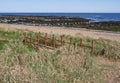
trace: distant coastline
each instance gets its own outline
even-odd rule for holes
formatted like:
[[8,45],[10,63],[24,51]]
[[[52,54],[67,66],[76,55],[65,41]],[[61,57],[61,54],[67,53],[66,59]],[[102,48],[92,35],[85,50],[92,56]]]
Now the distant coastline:
[[[50,26],[65,27],[83,28],[90,29],[98,30],[102,30],[111,31],[120,32],[120,20],[119,15],[120,16],[118,13],[117,15],[118,15],[117,17],[116,14],[114,16],[113,14],[113,18],[115,16],[116,18],[118,17],[118,20],[113,20],[113,21],[111,20],[105,21],[105,18],[103,20],[102,18],[104,17],[104,16],[101,18],[98,14],[98,16],[95,14],[97,18],[102,19],[102,20],[103,21],[98,21],[98,20],[96,21],[89,18],[88,20],[88,18],[84,18],[79,16],[74,16],[76,15],[70,16],[66,14],[68,13],[64,13],[67,15],[62,16],[61,13],[56,13],[58,14],[52,13],[51,14],[53,15],[50,15],[50,13],[47,14],[46,12],[46,14],[42,13],[36,13],[38,14],[34,13],[35,14],[31,13],[8,13],[4,14],[0,14],[0,23],[15,24],[29,25],[34,26]],[[112,14],[109,14],[110,15],[106,17],[107,19],[108,17],[112,19]],[[108,15],[108,14],[101,14],[103,15]],[[82,14],[84,15],[83,12]],[[76,12],[75,14],[77,14]],[[41,15],[42,14],[44,15]]]
[[10,15],[17,16],[58,16],[73,17],[79,17],[91,20],[92,21],[96,22],[111,21],[120,21],[120,13],[0,13],[0,16],[6,16]]

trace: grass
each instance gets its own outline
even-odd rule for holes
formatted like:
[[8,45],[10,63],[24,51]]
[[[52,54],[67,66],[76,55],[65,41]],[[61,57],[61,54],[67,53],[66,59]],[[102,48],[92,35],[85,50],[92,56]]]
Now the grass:
[[95,41],[95,53],[96,57],[97,55],[105,57],[109,59],[118,60],[120,60],[120,50],[119,52],[120,48],[120,43],[115,41],[106,40],[100,39],[96,40]]
[[[4,38],[4,40],[0,40],[0,82],[3,83],[103,83],[105,82],[104,79],[101,69],[101,67],[95,63],[93,55],[91,55],[88,49],[81,48],[77,49],[75,49],[72,47],[68,49],[69,46],[66,45],[62,47],[55,49],[57,50],[52,51],[44,48],[39,50],[38,52],[35,51],[33,46],[28,44],[23,44],[22,41],[23,35],[23,31],[16,31],[0,30],[0,37]],[[101,49],[105,49],[105,54],[104,52],[103,57],[105,57],[109,59],[119,60],[120,59],[120,55],[119,48],[120,44],[117,42],[113,42],[106,40],[102,40],[104,39],[100,40],[95,40],[95,55],[98,56],[100,55]],[[85,38],[83,39],[85,43],[86,44],[90,44],[91,38]],[[74,42],[78,42],[79,38],[73,38]],[[65,40],[67,40],[68,42],[69,36],[65,36]],[[37,33],[34,33],[34,37],[35,35]],[[28,34],[31,32],[27,32]]]
[[4,49],[4,45],[8,43],[8,41],[6,40],[0,40],[0,50]]
[[[7,50],[6,48],[5,52],[2,52],[1,57],[2,57],[5,59],[1,62],[4,64],[1,64],[3,70],[5,70],[4,67],[7,67],[7,70],[2,72],[1,76],[4,78],[1,78],[1,82],[31,82],[31,83],[35,82],[39,83],[40,81],[45,83],[48,82],[52,83],[55,82],[59,83],[60,82],[65,83],[82,82],[84,83],[92,80],[95,82],[99,82],[97,81],[102,79],[97,79],[100,77],[98,71],[95,71],[96,69],[93,61],[89,55],[88,57],[85,53],[85,56],[80,56],[79,53],[77,54],[72,51],[70,54],[70,52],[66,52],[69,54],[61,53],[56,55],[51,52],[50,52],[47,50],[42,50],[38,53],[37,53],[34,51],[29,51],[28,48],[21,43],[19,43],[19,45],[14,43],[14,46],[11,42],[11,44],[7,45]],[[21,58],[19,61],[18,56],[22,57]],[[83,77],[88,77],[87,80]],[[69,55],[73,53],[75,55]],[[63,49],[67,51],[69,50],[65,49]],[[96,76],[95,78],[92,76]],[[75,59],[78,58],[77,60]],[[62,51],[61,49],[60,51]],[[99,70],[99,68],[97,69]],[[16,48],[18,49],[15,49]],[[12,50],[13,49],[15,50]],[[94,71],[94,74],[93,72]],[[8,73],[5,73],[6,72]],[[3,79],[5,80],[2,80]]]
[[[120,48],[120,43],[118,42],[107,40],[101,39],[97,39],[99,40],[94,40],[95,50],[95,55],[98,56],[98,55],[103,56],[107,58],[116,60],[120,59],[120,50],[119,52]],[[0,40],[0,50],[2,50],[4,46],[4,44],[8,43],[8,42],[12,41],[12,43],[17,42],[21,42],[21,41],[23,38],[23,33],[25,32],[21,31],[8,31],[8,30],[6,31],[0,30],[0,37],[1,37],[5,40]],[[91,41],[94,39],[92,39],[88,37],[83,37],[85,38],[81,38],[83,39],[83,43],[86,45],[90,45],[89,46],[91,45]],[[78,43],[79,43],[80,38],[76,37],[73,37],[73,42]],[[67,35],[62,35],[64,36],[64,40],[68,42],[69,42],[70,35],[69,37],[69,35],[65,36]],[[29,45],[26,45],[30,51],[34,50],[33,46]],[[37,35],[37,33],[34,33],[33,35],[34,39]],[[27,32],[28,36],[31,32]],[[104,49],[104,53],[101,53],[101,51],[103,51]],[[58,34],[57,37],[56,35],[57,39],[59,38]],[[43,33],[40,34],[43,35]]]

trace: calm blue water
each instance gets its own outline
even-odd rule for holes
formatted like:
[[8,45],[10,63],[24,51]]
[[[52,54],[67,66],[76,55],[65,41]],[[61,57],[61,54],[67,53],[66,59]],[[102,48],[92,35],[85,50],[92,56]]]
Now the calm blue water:
[[11,15],[24,16],[61,16],[74,17],[80,17],[92,20],[93,21],[99,22],[102,21],[120,21],[120,13],[0,13],[0,17],[2,15]]

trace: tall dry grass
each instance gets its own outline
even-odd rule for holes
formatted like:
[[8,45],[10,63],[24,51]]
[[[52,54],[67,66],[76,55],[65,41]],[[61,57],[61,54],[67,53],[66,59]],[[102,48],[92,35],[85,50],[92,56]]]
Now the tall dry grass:
[[[0,81],[2,83],[47,83],[105,83],[103,75],[104,76],[101,69],[101,66],[97,64],[96,63],[94,60],[95,55],[98,56],[102,56],[107,58],[111,57],[110,58],[117,60],[119,60],[120,53],[119,49],[119,45],[120,45],[118,42],[113,42],[106,40],[95,40],[95,54],[93,55],[90,54],[90,50],[85,48],[79,48],[79,47],[74,49],[74,47],[72,46],[70,47],[67,45],[64,46],[56,49],[57,50],[51,50],[44,48],[42,48],[40,47],[39,51],[36,52],[33,45],[25,44],[22,43],[22,39],[23,31],[16,31],[0,30],[0,36],[4,40],[0,40],[0,42],[2,41],[2,43],[0,43]],[[85,44],[91,40],[90,38],[84,38]],[[78,38],[75,38],[75,42],[78,42]],[[105,49],[104,53],[101,53],[101,50]],[[70,36],[67,36],[66,41],[67,39]],[[28,34],[30,33],[28,32],[27,32]],[[35,36],[36,32],[34,35]]]

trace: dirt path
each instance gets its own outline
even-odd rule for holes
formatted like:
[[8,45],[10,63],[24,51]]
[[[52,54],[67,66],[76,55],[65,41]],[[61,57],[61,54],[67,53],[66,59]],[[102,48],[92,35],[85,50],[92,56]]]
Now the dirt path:
[[32,26],[22,25],[8,24],[0,24],[0,27],[2,27],[10,29],[19,29],[32,31],[37,32],[42,32],[52,34],[60,34],[61,35],[62,34],[76,36],[81,37],[85,37],[83,36],[88,37],[86,36],[96,39],[101,38],[106,39],[118,41],[120,41],[120,33],[109,32],[107,31],[90,30],[86,29],[72,28],[58,27],[43,26]]

